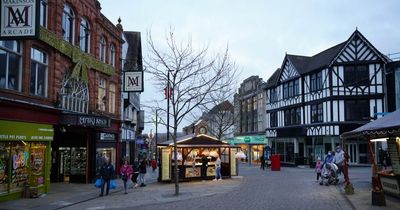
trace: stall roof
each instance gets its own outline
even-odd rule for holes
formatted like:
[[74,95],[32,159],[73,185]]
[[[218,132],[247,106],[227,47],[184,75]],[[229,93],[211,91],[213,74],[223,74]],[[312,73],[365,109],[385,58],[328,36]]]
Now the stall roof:
[[[191,134],[177,139],[177,145],[182,146],[208,146],[206,147],[213,146],[230,146],[227,142],[221,141],[213,137],[206,135],[202,134],[198,135]],[[158,144],[158,146],[173,146],[174,143],[172,139],[169,141],[163,142]]]
[[400,109],[398,109],[398,110],[376,120],[366,124],[356,129],[342,134],[341,137],[346,139],[348,138],[352,138],[364,136],[377,137],[386,137],[392,135],[396,135],[400,134]]

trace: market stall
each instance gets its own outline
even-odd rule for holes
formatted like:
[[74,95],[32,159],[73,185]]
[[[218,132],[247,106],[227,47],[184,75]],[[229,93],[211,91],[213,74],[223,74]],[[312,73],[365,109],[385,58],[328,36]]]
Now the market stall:
[[[236,155],[239,150],[239,146],[232,146],[227,143],[203,134],[197,136],[191,135],[177,139],[177,155],[179,174],[179,181],[186,181],[196,179],[213,179],[215,176],[215,162],[217,157],[220,157],[221,161],[221,173],[223,178],[229,178],[232,176],[237,176],[238,174]],[[172,173],[174,168],[174,162],[173,152],[174,144],[172,140],[160,143],[157,146],[159,151],[160,157],[159,181],[170,181],[175,180],[174,173]],[[202,170],[206,174],[202,178]]]
[[[373,181],[372,191],[373,195],[372,198],[373,206],[374,204],[374,194],[378,195],[381,190],[386,193],[400,198],[400,134],[400,110],[396,111],[356,129],[342,134],[342,139],[361,138],[368,140],[369,151],[371,158],[373,166],[372,183]],[[375,161],[375,154],[372,144],[375,141],[387,141],[388,152],[391,160],[392,168],[385,170],[380,170]]]

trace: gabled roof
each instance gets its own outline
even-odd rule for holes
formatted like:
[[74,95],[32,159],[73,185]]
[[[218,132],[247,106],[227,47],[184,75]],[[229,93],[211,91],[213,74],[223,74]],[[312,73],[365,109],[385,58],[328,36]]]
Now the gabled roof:
[[274,72],[269,78],[266,83],[266,88],[270,88],[271,87],[276,86],[277,82],[278,81],[281,70],[280,68],[279,68],[274,71]]
[[[205,146],[229,146],[228,142],[221,141],[213,137],[203,134],[201,134],[196,136],[195,134],[191,134],[177,139],[177,145],[182,146],[200,146],[198,147]],[[163,142],[157,145],[162,146],[173,146],[174,144],[173,139],[169,141]]]
[[336,45],[332,47],[313,56],[312,57],[309,62],[306,69],[305,69],[304,73],[307,73],[312,71],[315,70],[329,66],[332,61],[338,54],[343,48],[345,46],[346,42],[342,42],[342,43]]

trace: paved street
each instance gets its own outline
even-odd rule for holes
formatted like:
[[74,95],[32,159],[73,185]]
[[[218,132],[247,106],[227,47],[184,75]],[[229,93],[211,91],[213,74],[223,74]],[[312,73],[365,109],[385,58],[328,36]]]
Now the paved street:
[[149,184],[145,188],[129,189],[129,194],[123,194],[121,182],[116,190],[112,190],[110,196],[98,197],[99,189],[94,188],[92,184],[85,185],[79,184],[53,184],[52,190],[48,195],[35,199],[21,199],[0,203],[0,209],[14,210],[19,209],[36,209],[40,210],[51,209],[85,210],[108,209],[168,209],[172,210],[187,209],[305,209],[358,209],[362,210],[371,209],[400,209],[399,200],[386,195],[386,207],[371,206],[371,196],[370,189],[371,167],[362,167],[350,168],[350,177],[355,189],[355,194],[346,196],[343,191],[343,186],[321,186],[316,182],[314,170],[309,168],[283,168],[277,172],[268,170],[262,171],[256,166],[249,167],[244,164],[240,164],[240,176],[220,181],[200,181],[180,183],[181,196],[174,196],[174,184],[160,183],[155,182],[157,173],[149,172],[148,177]]

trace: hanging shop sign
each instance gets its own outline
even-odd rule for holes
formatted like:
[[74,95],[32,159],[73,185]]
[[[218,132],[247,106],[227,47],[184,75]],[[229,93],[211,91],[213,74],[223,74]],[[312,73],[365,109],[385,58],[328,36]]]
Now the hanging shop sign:
[[114,133],[100,133],[100,140],[109,141],[115,141],[116,137]]
[[40,0],[1,0],[0,3],[0,39],[30,39],[38,37],[39,33],[40,6]]
[[54,132],[52,125],[43,124],[29,123],[12,121],[0,120],[0,140],[17,141],[52,141]]
[[124,77],[123,81],[124,81],[123,87],[123,91],[126,92],[143,92],[144,90],[144,82],[143,71],[125,71],[124,73]]

